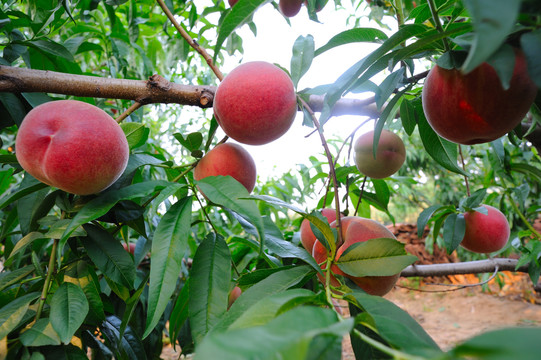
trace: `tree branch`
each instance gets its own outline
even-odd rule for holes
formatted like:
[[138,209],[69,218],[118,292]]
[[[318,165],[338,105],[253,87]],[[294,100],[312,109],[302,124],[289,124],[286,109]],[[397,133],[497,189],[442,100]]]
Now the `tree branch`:
[[[48,71],[14,67],[0,65],[0,92],[10,92],[14,93],[27,92],[37,92],[70,95],[84,97],[133,100],[142,104],[159,103],[173,103],[204,108],[212,107],[216,86],[206,86],[183,85],[170,82],[159,75],[153,75],[147,80],[136,80],[105,78],[94,76],[70,74]],[[379,117],[380,113],[376,108],[374,99],[372,98],[362,100],[346,98],[342,98],[336,104],[332,112],[332,116],[349,115],[357,115],[375,118]],[[316,112],[320,112],[323,108],[324,96],[311,95],[308,105]]]
[[425,265],[410,265],[401,272],[401,277],[419,277],[442,276],[462,274],[469,274],[488,273],[495,272],[497,267],[499,271],[528,272],[528,265],[523,265],[517,268],[518,260],[506,258],[496,258],[492,259],[454,263],[435,264]]

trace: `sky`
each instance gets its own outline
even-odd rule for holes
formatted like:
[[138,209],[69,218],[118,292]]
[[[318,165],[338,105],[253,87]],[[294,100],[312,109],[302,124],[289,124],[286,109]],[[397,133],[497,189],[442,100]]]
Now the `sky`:
[[[352,13],[353,9],[336,10],[331,0],[318,15],[320,23],[309,20],[307,9],[303,6],[300,13],[290,19],[291,26],[271,4],[267,4],[258,9],[254,16],[254,22],[257,26],[257,35],[255,37],[247,25],[236,30],[243,40],[244,54],[228,59],[220,69],[226,74],[240,63],[251,61],[265,61],[278,64],[289,70],[293,44],[298,36],[311,34],[314,38],[316,49],[322,46],[335,35],[352,27],[346,24],[347,16]],[[295,168],[298,163],[307,163],[310,156],[324,153],[318,134],[314,134],[307,138],[306,135],[312,133],[312,129],[302,125],[303,119],[302,113],[299,112],[292,127],[284,136],[268,144],[257,146],[242,145],[250,152],[258,166],[258,174],[261,179],[276,176]],[[298,89],[332,83],[348,68],[375,48],[376,45],[356,43],[335,48],[315,58],[310,69],[300,82]],[[368,118],[360,116],[342,116],[331,118],[325,127],[326,138],[340,137],[345,138],[360,124]],[[370,130],[371,126],[364,126],[358,134]],[[375,23],[367,23],[363,26],[378,27]],[[343,1],[344,6],[348,6],[349,1]]]

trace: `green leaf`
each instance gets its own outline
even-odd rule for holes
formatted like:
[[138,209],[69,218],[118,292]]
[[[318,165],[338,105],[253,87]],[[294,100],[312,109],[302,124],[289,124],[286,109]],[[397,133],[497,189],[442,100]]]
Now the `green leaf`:
[[486,360],[505,360],[510,359],[533,360],[538,359],[541,352],[541,343],[539,340],[541,337],[541,328],[520,328],[509,328],[490,331],[474,337],[459,345],[450,351],[453,357],[468,358],[474,358]]
[[[17,200],[27,195],[45,188],[49,186],[36,180],[36,182],[26,186],[19,188],[19,190],[14,193],[4,195],[0,200],[0,210],[11,204]],[[26,173],[25,178],[31,176]]]
[[23,103],[15,94],[6,92],[0,92],[0,101],[4,106],[7,111],[15,123],[20,126],[26,114],[26,111]]
[[378,29],[372,28],[354,28],[342,32],[336,35],[329,40],[325,45],[321,47],[316,50],[314,56],[317,56],[328,50],[338,46],[358,42],[382,42],[382,40],[386,40],[388,37],[384,32]]
[[230,325],[229,330],[263,325],[267,323],[278,315],[281,308],[287,303],[297,298],[312,296],[315,294],[308,289],[290,289],[283,292],[273,294],[262,299],[248,309],[237,318],[234,323]]
[[534,166],[524,163],[514,163],[510,164],[510,170],[513,171],[520,172],[528,176],[532,176],[536,178],[537,180],[535,181],[541,182],[541,170]]
[[115,359],[129,359],[146,360],[147,358],[144,346],[138,334],[128,326],[122,337],[120,337],[120,332],[121,320],[115,316],[108,316],[102,324],[100,328],[104,336],[112,346],[111,347],[115,354]]
[[314,57],[314,39],[312,35],[307,35],[306,37],[301,35],[295,40],[293,47],[293,52],[291,60],[291,69],[290,71],[292,80],[296,89],[297,85],[302,76],[310,69],[311,64]]
[[405,67],[401,67],[396,71],[392,73],[386,77],[378,88],[379,91],[375,93],[376,104],[378,109],[381,109],[384,104],[387,100],[393,93],[398,86],[399,82],[404,78],[405,71]]
[[224,331],[243,313],[263,298],[267,297],[273,294],[282,292],[293,286],[298,284],[304,279],[315,272],[310,266],[297,266],[292,268],[287,268],[278,270],[249,288],[243,291],[242,295],[236,300],[228,311],[224,315],[219,323],[213,328],[213,332]]
[[0,308],[0,339],[4,338],[14,329],[18,326],[20,322],[24,317],[28,309],[30,303],[39,297],[39,292],[33,292],[20,297],[12,301],[6,305]]
[[452,253],[460,244],[465,234],[465,223],[464,214],[450,213],[446,218],[444,222],[443,231],[443,237],[447,251],[448,253]]
[[88,318],[90,322],[98,324],[105,320],[104,306],[100,294],[101,288],[100,290],[97,278],[92,267],[89,267],[85,261],[77,261],[77,262],[69,266],[64,276],[64,282],[70,282],[80,287],[83,291],[89,305],[89,314]]
[[36,48],[43,52],[47,53],[56,57],[60,57],[65,59],[70,62],[74,62],[74,58],[72,54],[62,45],[49,39],[43,38],[35,40],[31,40],[25,43],[28,45]]
[[155,232],[152,244],[148,310],[146,327],[143,338],[147,337],[157,324],[161,317],[175,289],[177,280],[181,269],[182,259],[187,249],[191,220],[192,197],[187,197],[178,201],[170,207],[166,214],[163,216]]
[[88,236],[81,239],[82,243],[86,250],[90,258],[99,270],[110,279],[115,282],[130,289],[134,289],[135,273],[135,266],[132,258],[128,252],[124,250],[120,242],[105,230],[95,225],[88,224],[83,226]]
[[177,296],[173,309],[169,318],[169,331],[171,335],[170,338],[173,339],[177,339],[180,332],[182,328],[189,316],[188,304],[189,300],[189,278],[184,284],[181,289]]
[[61,343],[60,339],[58,335],[53,328],[49,318],[41,318],[30,328],[24,331],[20,336],[20,340],[23,345],[29,347],[34,347],[52,345],[60,345]]
[[412,104],[411,100],[410,100],[404,98],[400,106],[400,116],[402,123],[403,128],[409,136],[411,136],[417,124],[417,118],[415,108]]
[[207,337],[196,350],[194,360],[213,359],[227,360],[254,359],[262,358],[263,353],[267,359],[305,359],[308,352],[311,340],[317,335],[326,334],[341,338],[353,328],[353,322],[351,318],[340,321],[335,312],[329,309],[314,307],[300,307],[287,312],[262,326],[233,330],[223,333],[214,333]]
[[422,142],[429,155],[439,164],[448,170],[465,176],[469,175],[457,165],[458,149],[457,144],[453,143],[438,136],[429,125],[423,112],[422,114],[418,112],[418,127]]
[[417,237],[422,238],[425,228],[428,223],[430,219],[434,214],[434,213],[443,208],[447,208],[447,206],[439,205],[433,205],[425,209],[419,214],[417,222]]
[[69,237],[79,226],[96,219],[104,215],[118,202],[122,200],[134,200],[149,195],[166,187],[172,183],[165,181],[146,181],[148,182],[139,183],[122,188],[122,189],[106,192],[100,195],[86,204],[71,221],[71,222],[60,239],[58,248],[59,256],[62,254],[64,245]]
[[14,270],[10,272],[5,270],[0,273],[0,291],[2,291],[8,287],[18,282],[26,277],[34,271],[34,267],[32,265],[28,265]]
[[541,63],[539,60],[541,57],[541,28],[532,32],[523,34],[520,39],[521,47],[525,54],[527,62],[528,68],[528,73],[530,77],[534,82],[538,88],[541,88]]
[[468,210],[479,207],[481,205],[485,198],[487,194],[487,189],[482,188],[476,191],[460,203],[460,207],[467,211]]
[[136,148],[145,144],[148,138],[150,131],[150,129],[139,123],[132,122],[124,123],[124,122],[120,125],[126,136],[130,150]]
[[203,140],[203,135],[199,132],[195,132],[187,135],[185,139],[182,135],[183,134],[177,133],[173,134],[175,138],[179,141],[179,143],[191,152],[192,151],[197,150],[201,147]]
[[50,320],[53,327],[60,339],[65,345],[69,344],[73,336],[82,324],[89,310],[89,304],[82,289],[73,283],[65,282],[57,289],[52,297],[50,305]]
[[390,276],[400,273],[404,268],[418,260],[417,256],[408,255],[405,250],[405,245],[394,239],[388,238],[379,238],[353,244],[341,255],[337,262],[338,267],[347,274],[354,276]]
[[[260,246],[260,254],[263,250],[265,236],[263,220],[259,210],[255,202],[251,199],[249,194],[245,187],[236,180],[230,176],[210,176],[197,181],[197,185],[209,200],[216,204],[227,208],[237,213],[255,226],[259,234]],[[235,7],[239,4],[237,3]]]
[[239,0],[231,10],[224,18],[218,30],[218,36],[214,50],[214,61],[215,61],[225,40],[233,33],[235,29],[249,21],[258,8],[270,0]]
[[396,305],[382,297],[370,295],[364,292],[354,290],[351,296],[354,303],[356,302],[371,318],[379,335],[386,341],[394,347],[411,354],[424,356],[430,358],[436,358],[443,355],[441,351],[436,343],[425,331],[408,313],[401,309]]
[[6,261],[6,263],[11,259],[18,253],[25,250],[27,246],[31,244],[36,240],[42,239],[46,239],[48,237],[43,234],[39,232],[33,232],[29,233],[17,242],[13,248],[9,256]]
[[468,73],[485,61],[503,44],[507,37],[513,29],[520,10],[521,0],[464,0],[463,4],[473,18],[474,38],[472,46],[462,67],[463,72]]
[[190,274],[189,303],[188,303],[192,336],[196,344],[200,343],[204,337],[220,320],[227,309],[231,277],[231,255],[228,247],[222,236],[210,233],[199,246],[194,256],[192,268]]

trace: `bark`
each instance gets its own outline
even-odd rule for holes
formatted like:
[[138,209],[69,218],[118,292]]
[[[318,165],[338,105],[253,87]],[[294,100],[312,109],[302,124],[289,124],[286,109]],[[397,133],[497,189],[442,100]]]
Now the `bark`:
[[[173,103],[204,108],[212,107],[216,86],[206,86],[183,85],[170,82],[159,75],[153,75],[147,80],[136,80],[105,78],[93,76],[70,74],[56,72],[6,66],[0,65],[0,92],[10,92],[14,93],[29,92],[37,92],[70,95],[84,97],[120,99],[132,100],[142,104],[159,103]],[[332,112],[332,116],[349,115],[360,115],[375,118],[379,117],[380,113],[376,108],[373,98],[364,100],[343,98],[338,101]],[[322,111],[324,97],[311,95],[308,105],[317,112]]]
[[503,271],[528,272],[528,265],[523,265],[517,268],[518,260],[506,258],[493,258],[495,259],[490,259],[474,261],[453,263],[422,265],[411,265],[404,269],[401,274],[402,277],[420,277],[441,276],[463,274],[492,273],[498,271]]

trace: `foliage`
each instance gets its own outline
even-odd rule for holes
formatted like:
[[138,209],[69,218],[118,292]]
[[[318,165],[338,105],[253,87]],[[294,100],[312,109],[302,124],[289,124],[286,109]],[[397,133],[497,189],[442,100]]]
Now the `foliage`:
[[[316,273],[324,273],[308,252],[299,246],[298,229],[302,218],[310,219],[329,254],[327,262],[334,261],[337,233],[307,204],[315,198],[318,209],[340,203],[345,213],[401,221],[408,212],[415,215],[420,231],[432,224],[432,239],[453,252],[464,230],[462,213],[483,203],[497,205],[512,223],[512,239],[501,254],[519,253],[519,264],[529,264],[531,280],[536,283],[541,273],[541,237],[532,225],[540,210],[541,161],[536,147],[541,143],[536,137],[541,104],[539,98],[521,128],[489,144],[461,148],[435,135],[424,117],[421,104],[422,75],[431,60],[468,70],[487,60],[503,75],[511,67],[503,49],[510,44],[524,48],[533,80],[541,87],[541,8],[536,0],[352,1],[351,28],[332,37],[326,44],[316,49],[312,35],[300,36],[294,45],[289,72],[296,86],[318,56],[346,44],[366,41],[380,46],[358,61],[333,83],[298,91],[300,103],[309,102],[309,95],[324,95],[324,106],[316,119],[305,106],[305,125],[330,126],[331,109],[347,94],[371,91],[381,115],[374,124],[378,135],[385,126],[403,134],[408,150],[407,161],[396,177],[379,180],[364,179],[345,154],[355,134],[345,141],[327,140],[334,163],[324,155],[313,155],[291,173],[260,182],[252,196],[231,177],[214,177],[195,182],[191,170],[201,156],[219,141],[214,135],[217,124],[210,111],[167,104],[144,107],[130,114],[122,125],[130,146],[130,159],[124,174],[112,187],[97,195],[77,196],[46,186],[24,172],[15,158],[13,146],[18,126],[30,109],[61,94],[0,92],[0,193],[0,265],[0,357],[10,359],[85,358],[89,352],[96,359],[158,359],[165,338],[200,359],[339,359],[341,338],[349,333],[358,359],[401,358],[405,359],[508,358],[532,359],[539,353],[539,329],[508,329],[480,335],[444,353],[414,319],[386,299],[366,294],[351,282],[337,288],[317,283]],[[173,82],[195,85],[219,84],[206,62],[171,25],[161,6],[150,0],[63,1],[33,0],[22,2],[3,0],[0,9],[0,65],[121,79],[145,79],[156,72]],[[165,5],[199,46],[212,52],[218,67],[231,55],[243,52],[242,38],[234,31],[246,25],[257,35],[254,14],[263,6],[278,6],[274,0],[240,0],[232,9],[221,0],[208,0],[206,6],[194,1],[165,1]],[[380,259],[369,272],[383,275],[391,264],[401,269],[412,263],[399,243],[388,239],[370,254],[355,251],[355,259],[346,264],[348,274],[364,275],[363,256],[372,255]],[[116,115],[130,107],[131,102],[119,99],[79,98]],[[352,317],[344,320],[333,307],[334,298],[348,301]],[[228,310],[229,291],[236,285],[244,292]],[[310,18],[317,22],[316,0],[306,2]],[[448,51],[467,51],[462,65]],[[361,27],[363,16],[374,21],[378,28]],[[398,20],[397,31],[389,31],[387,19]],[[325,4],[326,8],[346,6],[337,0]],[[473,193],[465,196],[464,175]],[[131,242],[136,244],[133,255],[125,250]],[[458,247],[463,258],[472,256]]]

